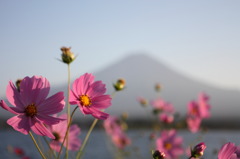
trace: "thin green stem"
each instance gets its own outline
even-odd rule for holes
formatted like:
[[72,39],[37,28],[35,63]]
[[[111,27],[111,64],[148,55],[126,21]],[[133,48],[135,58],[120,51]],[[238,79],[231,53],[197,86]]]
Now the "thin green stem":
[[46,158],[42,152],[35,139],[31,132],[29,132],[29,134],[31,137],[31,138],[33,141],[35,145],[43,159],[47,159]]
[[[68,132],[72,121],[72,118],[74,114],[78,107],[79,106],[76,106],[71,114],[69,124],[68,122],[68,126],[66,132]],[[63,146],[68,134],[69,133],[66,133],[63,140],[60,150],[58,154],[57,159],[59,159]]]
[[[70,127],[70,110],[71,112],[70,107],[69,99],[70,93],[70,64],[68,64],[68,89],[67,93],[68,91],[67,98],[67,108],[68,120],[68,124]],[[67,139],[66,142],[66,159],[68,159],[68,131],[70,130],[67,130],[66,134],[67,138],[66,136]]]
[[98,121],[98,119],[95,119],[92,124],[88,131],[87,135],[86,136],[80,149],[77,154],[77,155],[76,159],[80,159],[81,156],[85,147],[88,140],[93,129],[97,123]]
[[44,141],[45,141],[49,148],[51,153],[52,153],[55,159],[57,158],[55,157],[57,157],[52,148],[51,148],[49,143],[45,137],[44,135],[43,137]]
[[[92,131],[96,124],[97,124],[98,120],[99,119],[95,119],[92,124],[87,133],[86,137],[85,137],[82,145],[80,149],[77,154],[76,159],[80,159],[81,155],[82,157],[83,151],[86,145]],[[113,98],[115,95],[116,91],[114,91],[111,96]]]

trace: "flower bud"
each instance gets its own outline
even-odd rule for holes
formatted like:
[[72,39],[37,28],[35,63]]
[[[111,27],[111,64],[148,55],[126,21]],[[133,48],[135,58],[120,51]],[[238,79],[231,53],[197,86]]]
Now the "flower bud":
[[152,151],[152,153],[153,159],[165,159],[165,155],[164,152],[160,152],[159,150],[154,150],[156,151]]
[[191,157],[197,158],[203,156],[204,151],[206,148],[206,146],[204,142],[202,142],[198,144],[191,150]]
[[62,61],[67,64],[69,64],[73,61],[75,60],[75,55],[70,51],[71,47],[67,48],[68,47],[62,47],[61,49],[62,53],[61,57],[62,55]]
[[23,79],[18,79],[15,83],[16,86],[18,91],[20,92],[20,84],[22,80]]
[[113,84],[113,85],[116,91],[120,91],[124,89],[125,87],[126,82],[125,81],[124,79],[120,78],[120,80],[119,78],[115,84]]
[[145,107],[148,105],[148,101],[144,98],[142,97],[138,97],[138,99],[137,99],[142,106]]
[[157,92],[161,90],[161,85],[160,84],[156,84],[155,87],[155,89]]

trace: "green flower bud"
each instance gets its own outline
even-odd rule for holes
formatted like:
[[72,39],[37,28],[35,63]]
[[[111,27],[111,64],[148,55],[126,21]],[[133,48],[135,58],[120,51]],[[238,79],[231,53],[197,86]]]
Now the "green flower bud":
[[61,57],[62,55],[62,61],[67,64],[69,64],[73,61],[75,60],[75,55],[70,51],[71,47],[67,48],[68,47],[62,47],[61,49],[62,53]]
[[125,88],[125,84],[126,84],[125,80],[121,78],[122,79],[118,79],[116,83],[114,84],[113,85],[116,91],[120,91],[124,89]]

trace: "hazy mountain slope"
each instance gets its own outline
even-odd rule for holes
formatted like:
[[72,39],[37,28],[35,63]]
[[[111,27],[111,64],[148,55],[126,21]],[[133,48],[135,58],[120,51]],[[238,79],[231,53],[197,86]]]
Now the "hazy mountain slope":
[[[188,77],[179,73],[178,70],[174,70],[146,54],[136,54],[124,58],[100,71],[93,73],[96,77],[97,80],[102,80],[107,86],[109,95],[114,91],[112,85],[117,79],[121,77],[125,79],[127,83],[127,88],[123,91],[116,94],[113,100],[113,105],[106,111],[113,115],[117,115],[127,111],[131,117],[140,118],[148,118],[145,111],[139,104],[136,99],[138,96],[142,96],[148,99],[154,99],[158,96],[154,89],[155,83],[159,83],[163,86],[161,96],[167,101],[171,102],[181,114],[185,115],[187,103],[191,100],[196,100],[198,96],[199,92],[206,92],[210,97],[210,102],[212,106],[212,116],[221,119],[239,118],[240,106],[240,92],[238,91],[225,90],[214,87]],[[66,91],[66,87],[64,83],[62,86],[52,87],[50,95],[59,91]],[[1,109],[0,112],[2,118],[10,117],[13,114]],[[76,77],[72,77],[74,80]],[[78,114],[80,114],[78,110]]]
[[177,110],[184,114],[186,111],[186,107],[187,103],[191,100],[196,100],[199,92],[204,92],[209,94],[212,107],[212,113],[213,117],[219,116],[224,117],[237,117],[240,110],[240,92],[236,91],[232,91],[216,88],[206,84],[199,81],[194,80],[178,73],[177,70],[173,70],[167,67],[160,62],[144,54],[136,54],[125,58],[114,64],[106,68],[99,72],[95,73],[97,79],[102,80],[108,85],[109,93],[113,91],[112,86],[113,82],[120,77],[125,78],[127,82],[127,89],[116,96],[113,101],[113,107],[109,111],[113,113],[120,113],[124,111],[128,111],[132,116],[136,117],[140,117],[144,116],[144,112],[135,99],[139,96],[143,96],[149,99],[154,99],[157,95],[154,89],[154,85],[159,82],[163,87],[161,95],[163,98],[172,103],[173,103]]

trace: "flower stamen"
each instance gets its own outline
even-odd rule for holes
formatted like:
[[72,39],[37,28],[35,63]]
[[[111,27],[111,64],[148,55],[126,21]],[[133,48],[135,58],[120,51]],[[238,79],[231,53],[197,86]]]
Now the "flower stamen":
[[32,117],[36,115],[37,113],[37,109],[34,103],[29,105],[25,108],[25,112],[26,116],[28,116]]
[[81,95],[79,98],[79,100],[82,106],[89,106],[93,103],[91,103],[91,99],[86,95]]

